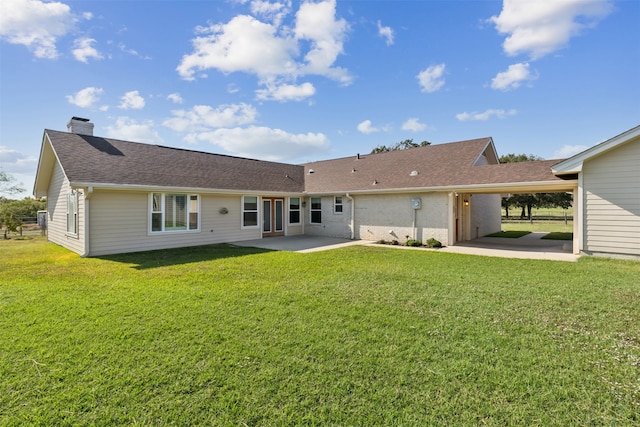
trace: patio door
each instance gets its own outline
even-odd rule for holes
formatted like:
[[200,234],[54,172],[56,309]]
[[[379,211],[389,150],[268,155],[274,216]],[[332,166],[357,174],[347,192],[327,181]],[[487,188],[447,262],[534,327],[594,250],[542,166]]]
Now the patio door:
[[284,235],[284,199],[280,198],[262,198],[263,210],[262,214],[263,220],[263,237],[281,236]]

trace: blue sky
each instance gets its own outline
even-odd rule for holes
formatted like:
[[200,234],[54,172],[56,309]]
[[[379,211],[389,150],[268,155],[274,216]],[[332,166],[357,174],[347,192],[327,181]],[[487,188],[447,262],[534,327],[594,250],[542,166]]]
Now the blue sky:
[[526,153],[549,159],[567,157],[640,124],[640,2],[634,0],[374,1],[250,1],[170,1],[102,0],[69,1],[11,0],[0,2],[0,169],[20,180],[31,194],[44,129],[65,130],[71,116],[89,117],[95,125],[94,135],[269,160],[296,163],[367,153],[380,144],[390,145],[409,138],[434,144],[492,136],[499,154]]

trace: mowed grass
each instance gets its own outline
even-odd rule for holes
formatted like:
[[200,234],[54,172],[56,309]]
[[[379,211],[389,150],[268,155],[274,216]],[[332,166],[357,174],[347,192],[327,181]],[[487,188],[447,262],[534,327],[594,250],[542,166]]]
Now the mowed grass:
[[640,414],[640,262],[584,257],[577,263],[467,256],[434,251],[355,246],[329,251],[305,254],[216,246],[83,259],[59,247],[37,240],[0,242],[0,426],[43,425],[182,425],[231,426],[316,425],[362,426],[367,425],[528,425],[639,425]]
[[507,221],[503,220],[501,226],[502,231],[518,231],[541,232],[573,233],[573,221],[568,221],[565,225],[565,221],[557,221],[543,220],[530,222],[528,221],[511,220]]

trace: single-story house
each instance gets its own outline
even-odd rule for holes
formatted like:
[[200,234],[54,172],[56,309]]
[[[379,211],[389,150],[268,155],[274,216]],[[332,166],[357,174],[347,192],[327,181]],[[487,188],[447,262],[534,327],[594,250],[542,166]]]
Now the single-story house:
[[[73,117],[67,125],[67,133],[45,129],[34,188],[35,197],[47,197],[48,239],[84,256],[89,256],[249,240],[273,236],[306,234],[368,240],[426,240],[432,237],[449,246],[501,230],[500,198],[504,193],[568,191],[577,194],[579,176],[552,172],[559,160],[500,164],[493,141],[490,137],[383,153],[360,155],[296,165],[264,161],[93,136],[93,124],[86,119]],[[582,242],[574,241],[574,253]]]
[[574,244],[577,244],[577,252],[596,255],[636,258],[640,258],[640,125],[590,148],[553,166],[552,170],[555,175],[572,180],[577,180],[577,197],[574,197]]

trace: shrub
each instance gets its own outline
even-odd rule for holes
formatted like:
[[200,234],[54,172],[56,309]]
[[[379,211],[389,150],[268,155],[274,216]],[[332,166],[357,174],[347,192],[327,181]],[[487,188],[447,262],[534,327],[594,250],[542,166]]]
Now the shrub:
[[418,247],[423,245],[422,244],[419,240],[413,239],[409,239],[408,241],[407,239],[406,246]]
[[442,243],[436,239],[434,238],[429,238],[427,241],[427,246],[430,248],[440,248],[442,247]]

